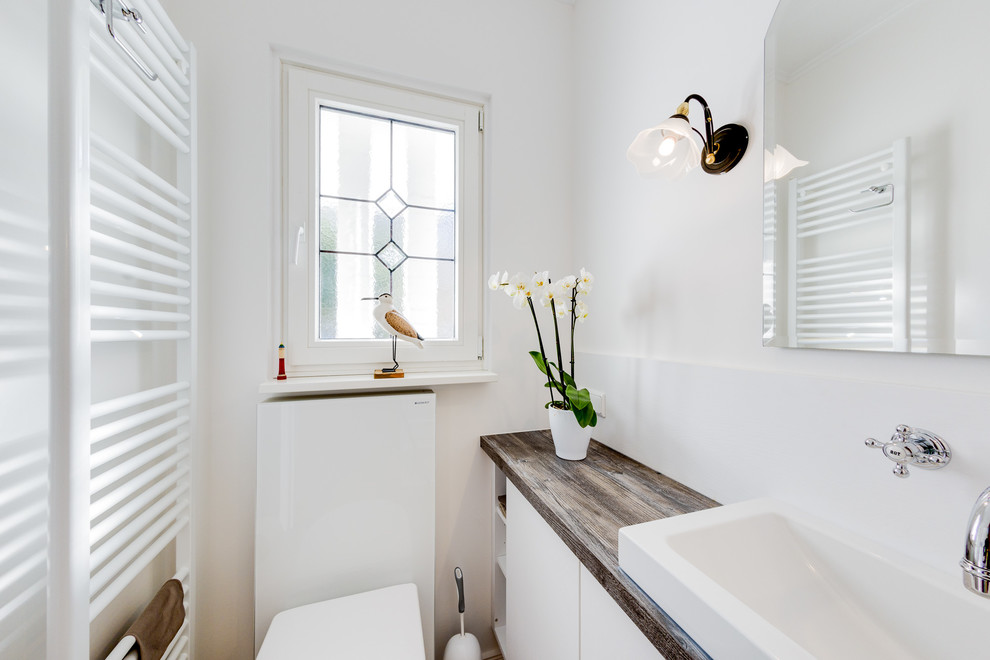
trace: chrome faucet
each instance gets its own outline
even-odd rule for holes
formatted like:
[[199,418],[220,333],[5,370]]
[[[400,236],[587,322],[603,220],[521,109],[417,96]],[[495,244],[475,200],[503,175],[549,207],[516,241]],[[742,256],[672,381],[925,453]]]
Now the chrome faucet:
[[947,443],[937,435],[921,428],[899,425],[888,443],[871,438],[866,438],[865,445],[872,448],[880,448],[885,456],[895,463],[893,474],[898,477],[906,479],[909,475],[908,465],[928,470],[942,468],[951,461],[951,451]]
[[990,598],[990,488],[986,488],[979,497],[971,512],[968,529],[964,556],[960,563],[963,570],[963,582],[965,587],[971,591],[986,598]]

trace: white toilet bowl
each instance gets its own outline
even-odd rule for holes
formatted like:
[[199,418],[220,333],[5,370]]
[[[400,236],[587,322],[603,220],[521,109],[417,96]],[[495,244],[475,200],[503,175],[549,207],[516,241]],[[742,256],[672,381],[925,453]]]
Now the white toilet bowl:
[[273,619],[258,656],[258,660],[287,660],[317,658],[357,660],[425,660],[425,650],[416,584],[409,583],[319,602],[280,612]]

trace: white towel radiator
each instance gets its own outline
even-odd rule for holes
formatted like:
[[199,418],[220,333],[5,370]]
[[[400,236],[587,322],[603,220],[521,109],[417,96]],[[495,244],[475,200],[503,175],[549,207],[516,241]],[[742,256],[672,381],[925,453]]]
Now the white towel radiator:
[[909,167],[909,139],[902,138],[883,150],[812,175],[793,179],[789,183],[788,216],[788,324],[789,346],[910,351],[911,332],[910,323]]
[[[174,576],[182,581],[188,601],[192,577],[191,510],[192,435],[195,423],[196,359],[195,55],[156,0],[60,0],[49,3],[50,204],[52,217],[52,389],[49,612],[47,658],[65,660],[89,657],[90,625],[149,565],[160,569],[164,550],[174,547]],[[187,619],[168,658],[188,658],[192,603],[187,602]]]

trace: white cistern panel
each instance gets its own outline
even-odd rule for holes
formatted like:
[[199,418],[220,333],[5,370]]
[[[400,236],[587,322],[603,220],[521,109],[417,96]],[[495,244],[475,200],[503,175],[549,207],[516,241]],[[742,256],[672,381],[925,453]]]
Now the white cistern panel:
[[435,393],[425,393],[340,397],[267,402],[258,405],[258,434],[255,563],[255,630],[256,653],[275,614],[288,608],[412,581],[417,585],[428,657],[433,657],[435,497]]

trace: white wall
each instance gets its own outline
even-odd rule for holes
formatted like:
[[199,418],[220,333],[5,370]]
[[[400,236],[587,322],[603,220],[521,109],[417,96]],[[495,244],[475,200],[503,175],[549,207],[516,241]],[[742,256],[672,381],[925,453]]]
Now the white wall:
[[[990,483],[990,464],[985,429],[990,410],[990,358],[780,349],[761,347],[762,171],[762,40],[777,0],[741,3],[724,0],[683,3],[642,0],[579,0],[575,10],[576,151],[574,256],[596,273],[596,289],[589,298],[592,316],[582,329],[584,384],[607,392],[608,414],[594,436],[724,503],[765,495],[780,497],[915,556],[949,573],[956,571],[969,510],[978,493]],[[682,99],[694,91],[710,102],[716,125],[737,121],[750,130],[750,149],[735,170],[718,178],[697,172],[678,182],[639,179],[623,154],[636,132],[665,118]],[[867,435],[887,439],[899,422],[920,426],[944,435],[956,452],[951,465],[937,472],[916,471],[902,481],[889,474],[893,464],[861,444]]]
[[[492,170],[487,223],[490,266],[515,270],[568,267],[569,239],[561,231],[571,212],[570,172],[571,6],[547,0],[405,2],[401,0],[346,2],[342,0],[218,1],[169,0],[164,4],[180,30],[197,48],[199,64],[200,210],[202,233],[202,391],[196,510],[198,609],[195,650],[198,657],[213,660],[253,657],[253,506],[255,483],[255,410],[258,384],[271,377],[271,357],[280,338],[272,336],[273,206],[276,178],[273,164],[276,125],[273,45],[290,48],[329,60],[492,96],[487,124]],[[499,383],[437,388],[437,641],[440,648],[455,630],[456,609],[451,570],[459,564],[465,572],[469,628],[490,650],[490,469],[477,441],[480,434],[546,426],[540,380],[525,351],[535,344],[526,318],[501,297],[491,302],[495,333],[488,340]]]

